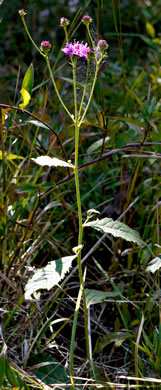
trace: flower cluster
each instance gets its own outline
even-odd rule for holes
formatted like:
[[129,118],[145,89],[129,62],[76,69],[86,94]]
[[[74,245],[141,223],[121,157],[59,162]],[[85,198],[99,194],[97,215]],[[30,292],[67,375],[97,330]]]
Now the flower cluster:
[[74,43],[66,43],[65,48],[62,49],[62,51],[65,55],[74,56],[80,57],[85,59],[86,61],[87,59],[88,52],[90,49],[87,43],[84,44],[83,42],[81,43],[74,41]]

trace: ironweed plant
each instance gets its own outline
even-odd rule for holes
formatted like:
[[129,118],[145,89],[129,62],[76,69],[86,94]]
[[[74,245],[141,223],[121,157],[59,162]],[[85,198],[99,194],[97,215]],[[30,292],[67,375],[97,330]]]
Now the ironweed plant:
[[[81,252],[83,245],[83,233],[85,227],[91,227],[105,234],[111,234],[115,237],[120,237],[128,241],[134,242],[140,246],[143,244],[138,233],[119,221],[115,221],[110,218],[96,219],[91,221],[94,215],[100,213],[94,209],[90,209],[87,213],[87,218],[83,222],[80,191],[79,168],[79,143],[80,131],[91,103],[100,65],[107,57],[107,53],[108,45],[106,40],[99,40],[96,45],[90,30],[90,25],[92,21],[91,17],[87,15],[83,16],[82,21],[86,28],[90,44],[81,42],[75,40],[69,42],[68,26],[70,22],[67,18],[62,17],[60,21],[60,25],[64,30],[66,43],[62,51],[64,55],[69,57],[72,68],[73,83],[73,92],[74,112],[69,110],[67,106],[64,102],[59,92],[51,67],[49,54],[52,46],[50,42],[46,40],[42,41],[40,47],[34,42],[27,27],[25,20],[26,11],[20,9],[19,13],[28,36],[35,48],[44,59],[46,63],[52,83],[54,89],[61,104],[75,129],[75,148],[74,152],[75,158],[74,162],[70,161],[64,161],[57,158],[50,158],[50,156],[42,156],[31,159],[41,166],[49,166],[67,168],[71,175],[74,175],[78,215],[78,241],[73,249],[74,255],[64,257],[55,261],[48,263],[46,267],[39,269],[28,282],[25,289],[25,299],[32,299],[32,294],[41,289],[49,289],[60,282],[64,277],[65,273],[69,271],[73,260],[77,260],[80,284],[80,288],[77,300],[72,330],[70,352],[70,364],[71,384],[74,389],[74,382],[73,378],[74,372],[74,348],[78,315],[81,299],[83,297],[84,323],[86,346],[86,356],[92,367],[92,360],[90,352],[90,345],[88,333],[88,305],[85,286],[85,271],[83,272],[81,257]],[[21,94],[23,102],[19,105],[23,111],[30,101],[33,82],[33,66],[30,66],[26,74],[22,85]],[[78,102],[78,91],[77,66],[80,59],[86,62],[86,74],[83,86],[81,99]],[[93,72],[93,77],[91,77],[91,68]]]

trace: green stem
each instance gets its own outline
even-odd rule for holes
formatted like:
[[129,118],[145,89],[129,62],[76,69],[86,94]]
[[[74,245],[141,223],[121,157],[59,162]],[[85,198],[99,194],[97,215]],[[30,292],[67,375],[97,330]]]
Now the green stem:
[[75,121],[72,114],[69,111],[63,101],[61,97],[57,88],[57,86],[53,76],[52,70],[50,65],[49,60],[47,56],[46,54],[45,58],[49,72],[54,88],[59,100],[60,100],[61,103],[64,109],[67,113],[68,115],[75,124]]
[[[77,202],[78,212],[79,228],[78,245],[82,245],[83,229],[82,218],[81,205],[80,192],[79,183],[78,166],[78,162],[79,140],[79,126],[77,108],[77,102],[76,81],[76,64],[77,60],[75,57],[72,62],[73,68],[73,77],[74,93],[75,115],[75,169],[74,167],[75,179],[76,192]],[[85,293],[83,275],[82,271],[81,258],[81,249],[80,251],[77,258],[78,266],[79,277],[80,283],[82,286],[83,303],[84,315],[85,331],[86,347],[87,359],[89,359],[89,352],[88,331],[88,314],[87,310]],[[76,322],[74,322],[73,325],[72,334],[75,334],[76,326]],[[71,374],[73,375],[73,373],[71,370]]]
[[22,21],[26,32],[29,38],[36,49],[36,51],[37,49],[39,53],[44,57],[45,57],[45,54],[43,53],[42,52],[40,49],[33,40],[30,34],[25,21],[24,16],[21,16]]

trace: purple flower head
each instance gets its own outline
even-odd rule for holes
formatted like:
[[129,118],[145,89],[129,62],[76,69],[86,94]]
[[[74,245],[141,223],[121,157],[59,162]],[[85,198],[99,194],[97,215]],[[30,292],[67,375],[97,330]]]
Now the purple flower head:
[[42,41],[41,43],[40,50],[46,54],[47,54],[50,49],[51,49],[51,45],[50,41]]
[[66,26],[70,24],[70,22],[67,18],[63,17],[60,19],[60,26],[63,26],[61,27],[66,28]]
[[74,43],[69,43],[67,42],[65,46],[62,50],[65,55],[75,56],[83,58],[86,60],[87,60],[88,50],[89,52],[89,47],[87,43],[84,44],[83,42],[81,43],[74,41]]
[[82,22],[87,26],[92,22],[92,18],[90,16],[86,15],[84,15],[82,19]]

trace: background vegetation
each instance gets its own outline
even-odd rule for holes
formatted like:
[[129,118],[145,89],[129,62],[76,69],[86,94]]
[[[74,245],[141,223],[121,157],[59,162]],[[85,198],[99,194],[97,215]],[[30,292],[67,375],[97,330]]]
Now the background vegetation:
[[[48,262],[71,254],[73,246],[77,245],[77,213],[74,180],[68,176],[68,172],[51,168],[38,168],[30,158],[46,155],[64,157],[61,144],[68,160],[74,158],[74,131],[53,90],[44,61],[36,51],[27,37],[18,13],[21,8],[27,9],[26,22],[33,38],[39,47],[42,40],[48,40],[54,45],[50,58],[59,91],[70,110],[74,109],[72,86],[68,80],[71,76],[71,66],[61,53],[64,42],[64,33],[59,24],[62,15],[71,20],[70,29],[71,39],[86,40],[85,29],[80,23],[82,15],[88,14],[93,18],[92,33],[96,40],[101,37],[109,43],[109,57],[100,70],[92,103],[80,133],[80,183],[83,216],[85,220],[87,210],[93,208],[99,211],[101,216],[120,220],[139,232],[145,245],[140,249],[120,239],[102,236],[89,228],[84,235],[83,263],[87,270],[85,285],[87,289],[95,290],[88,303],[89,325],[93,370],[89,369],[85,354],[83,310],[79,311],[74,360],[77,388],[99,386],[114,389],[136,387],[161,389],[161,365],[160,342],[161,337],[160,284],[160,203],[161,189],[160,185],[161,111],[160,86],[161,82],[161,63],[160,1],[141,0],[81,1],[17,0],[11,3],[4,0],[0,6],[0,104],[1,108],[0,193],[0,245],[1,249],[0,270],[1,285],[0,292],[1,336],[0,375],[0,386],[6,388],[36,386],[40,388],[66,388],[70,381],[69,351],[72,325],[79,286],[75,263],[63,282],[50,290],[35,294],[32,301],[24,300],[24,288],[34,269],[45,266]],[[31,102],[26,113],[8,106],[18,107],[23,77],[31,62],[34,66],[35,78]],[[156,273],[146,272],[147,263],[157,257]],[[80,63],[78,74],[82,82],[84,75],[84,64]],[[3,147],[7,153],[4,161],[2,157]]]

